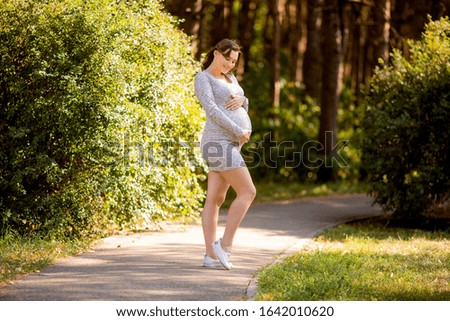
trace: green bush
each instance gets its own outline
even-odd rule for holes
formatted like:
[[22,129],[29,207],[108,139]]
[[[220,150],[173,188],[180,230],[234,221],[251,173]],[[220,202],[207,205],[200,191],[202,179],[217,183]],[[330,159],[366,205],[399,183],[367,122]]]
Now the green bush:
[[392,65],[377,71],[366,99],[366,118],[362,125],[364,134],[362,142],[362,161],[376,202],[382,205],[385,210],[401,217],[415,217],[420,216],[433,206],[445,202],[450,197],[450,133],[449,129],[450,117],[450,22],[448,18],[443,19],[428,24],[421,40],[416,42],[410,42],[410,58],[406,59],[396,50],[392,55]]
[[23,233],[37,231],[63,236],[86,234],[111,225],[130,226],[152,221],[190,216],[198,209],[203,196],[195,171],[198,166],[198,153],[195,147],[202,120],[199,106],[192,92],[192,79],[198,67],[189,50],[187,37],[176,29],[174,19],[164,12],[158,1],[132,1],[80,0],[38,1],[4,0],[0,8],[0,138],[0,195],[1,231],[12,229]]

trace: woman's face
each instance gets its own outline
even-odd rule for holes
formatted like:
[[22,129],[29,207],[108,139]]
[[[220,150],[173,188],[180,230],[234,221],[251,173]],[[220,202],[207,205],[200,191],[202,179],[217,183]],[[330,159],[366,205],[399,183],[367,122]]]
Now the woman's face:
[[235,51],[231,50],[233,51],[230,51],[229,57],[227,57],[218,51],[216,51],[215,58],[217,66],[220,70],[223,73],[227,73],[234,68],[239,56],[239,52]]

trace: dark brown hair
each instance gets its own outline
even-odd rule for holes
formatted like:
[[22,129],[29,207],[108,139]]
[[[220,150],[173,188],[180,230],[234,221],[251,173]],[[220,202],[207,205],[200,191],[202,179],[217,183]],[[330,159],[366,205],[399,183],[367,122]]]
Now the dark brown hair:
[[202,70],[204,70],[208,68],[212,62],[214,58],[214,51],[216,50],[226,57],[230,57],[231,51],[235,51],[239,53],[238,58],[234,67],[233,70],[237,68],[238,66],[241,54],[241,48],[237,43],[236,41],[228,39],[224,39],[219,42],[212,48],[208,51],[202,64]]

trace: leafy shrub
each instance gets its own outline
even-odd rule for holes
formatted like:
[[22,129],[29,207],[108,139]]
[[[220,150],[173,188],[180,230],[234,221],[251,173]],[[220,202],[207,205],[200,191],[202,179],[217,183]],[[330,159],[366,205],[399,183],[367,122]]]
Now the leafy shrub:
[[193,215],[198,207],[203,195],[195,170],[198,163],[198,154],[195,145],[202,120],[199,107],[192,92],[192,80],[198,66],[190,54],[187,37],[175,28],[175,20],[163,12],[158,0],[114,2],[104,0],[38,1],[5,0],[0,8],[0,114],[0,196],[1,230],[12,229],[22,232],[39,231],[50,232],[57,236],[86,234],[113,224],[122,226]]
[[403,57],[400,52],[395,51],[392,56],[392,66],[386,66],[377,72],[372,82],[370,91],[366,99],[366,118],[363,124],[364,138],[362,142],[363,165],[371,185],[371,190],[376,202],[382,205],[385,210],[402,217],[413,217],[423,215],[431,206],[447,201],[450,195],[450,133],[449,129],[450,117],[450,22],[448,18],[443,19],[428,24],[421,40],[417,42],[409,42],[411,54],[408,60]]

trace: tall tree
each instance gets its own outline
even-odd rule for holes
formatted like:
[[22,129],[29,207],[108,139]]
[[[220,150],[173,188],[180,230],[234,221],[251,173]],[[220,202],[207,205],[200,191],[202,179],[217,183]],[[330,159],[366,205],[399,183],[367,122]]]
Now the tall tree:
[[321,64],[320,35],[320,29],[322,20],[320,4],[322,0],[307,0],[307,41],[303,67],[303,79],[305,86],[306,93],[312,97],[318,98],[320,93],[321,73],[322,68]]
[[389,59],[389,50],[390,30],[391,8],[391,0],[376,0],[373,8],[374,26],[372,35],[372,42],[374,46],[374,54],[373,61],[376,65],[378,60],[380,57],[386,65]]
[[211,44],[213,45],[217,43],[224,38],[232,38],[233,9],[232,11],[234,0],[225,0],[223,1],[216,1],[212,2],[208,1],[207,4],[211,10],[212,14],[208,23],[211,28],[210,34],[211,40]]
[[285,0],[269,0],[268,22],[265,29],[268,55],[271,71],[271,90],[272,106],[279,106],[280,102],[280,69],[281,29],[281,17],[280,12]]
[[358,100],[359,99],[360,87],[364,82],[365,66],[367,58],[366,49],[367,51],[367,32],[369,23],[368,19],[372,3],[368,2],[353,1],[347,4],[345,12],[344,20],[346,43],[344,59],[344,77],[348,77],[350,80],[350,86]]
[[290,70],[290,78],[297,84],[303,83],[303,64],[306,45],[306,27],[307,5],[307,0],[289,0],[286,4],[286,14],[288,21],[288,29],[286,30],[288,37],[289,50],[291,59]]
[[202,29],[200,28],[202,19],[204,15],[204,7],[205,0],[165,0],[164,4],[165,4],[167,10],[172,14],[182,19],[179,28],[184,31],[187,35],[191,36],[191,43],[194,54],[198,60],[201,54],[201,49],[200,45],[201,33]]
[[244,0],[241,2],[241,6],[238,19],[238,36],[239,42],[242,47],[243,58],[243,71],[246,72],[248,71],[248,65],[250,53],[250,47],[254,40],[255,30],[254,26],[256,17],[256,10],[261,0]]
[[318,178],[321,181],[327,181],[334,178],[333,162],[334,150],[337,140],[337,118],[338,104],[341,84],[342,58],[342,32],[341,21],[342,7],[343,3],[339,0],[325,0],[323,8],[323,24],[322,28],[324,40],[323,53],[324,59],[322,77],[321,102],[321,112],[320,117],[319,140],[322,149],[318,151],[322,154],[324,162],[319,169]]

